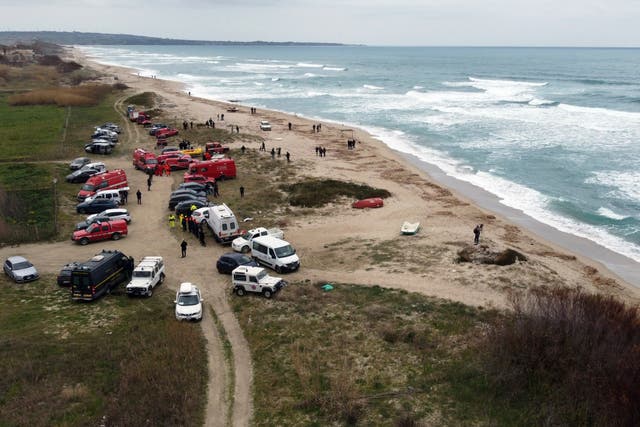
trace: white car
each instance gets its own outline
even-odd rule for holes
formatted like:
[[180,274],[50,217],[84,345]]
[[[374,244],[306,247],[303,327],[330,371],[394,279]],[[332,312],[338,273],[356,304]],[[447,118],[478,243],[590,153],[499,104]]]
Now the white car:
[[130,215],[127,209],[119,208],[111,208],[113,209],[108,209],[99,213],[90,215],[87,217],[86,221],[89,222],[97,217],[104,218],[107,220],[119,219],[123,219],[129,224],[132,220]]
[[177,320],[194,320],[198,321],[202,319],[203,313],[203,307],[202,303],[203,301],[199,289],[191,283],[187,282],[181,284],[176,296],[175,305],[175,316]]
[[260,129],[264,131],[271,131],[271,125],[269,122],[269,121],[264,120],[260,122]]
[[133,271],[131,280],[126,286],[126,291],[128,296],[143,295],[151,297],[153,293],[153,288],[162,284],[165,278],[165,269],[162,256],[145,256]]
[[12,256],[5,261],[3,267],[4,273],[13,279],[16,283],[22,283],[37,280],[39,275],[36,269],[28,260],[21,256]]

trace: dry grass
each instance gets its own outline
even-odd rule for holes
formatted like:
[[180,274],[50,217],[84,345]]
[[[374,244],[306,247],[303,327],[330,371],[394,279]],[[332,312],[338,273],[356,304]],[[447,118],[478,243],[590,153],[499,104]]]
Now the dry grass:
[[630,307],[612,297],[588,294],[578,290],[558,288],[537,288],[524,295],[514,296],[511,300],[515,316],[498,323],[491,329],[485,348],[479,351],[487,354],[487,374],[493,379],[498,393],[508,396],[513,400],[524,399],[540,404],[539,421],[546,420],[547,425],[640,425],[640,316],[639,307]]
[[106,85],[88,85],[77,87],[61,87],[46,89],[38,89],[30,91],[26,93],[16,94],[9,97],[7,102],[12,106],[37,105],[77,106],[93,106],[98,104],[106,95],[112,91],[112,86]]

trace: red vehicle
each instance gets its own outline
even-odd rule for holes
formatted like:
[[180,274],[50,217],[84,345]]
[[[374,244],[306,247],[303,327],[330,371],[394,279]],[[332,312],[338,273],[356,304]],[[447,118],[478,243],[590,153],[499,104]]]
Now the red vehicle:
[[133,164],[136,169],[141,170],[147,173],[155,171],[155,170],[158,165],[158,160],[155,154],[139,148],[134,151],[133,156]]
[[149,127],[154,123],[149,119],[145,119],[141,121],[136,122],[139,124],[143,125],[143,127]]
[[156,131],[155,135],[157,139],[167,138],[169,137],[178,135],[178,130],[174,128],[165,128],[157,131]]
[[224,159],[220,159],[201,161],[194,162],[189,166],[188,173],[201,175],[219,180],[222,180],[236,177],[236,166],[234,160],[226,158]]
[[128,233],[128,229],[126,221],[122,219],[117,219],[112,221],[93,223],[88,228],[81,230],[75,230],[72,236],[72,240],[82,245],[85,245],[92,242],[110,239],[119,240],[122,236],[126,236]]
[[205,151],[211,154],[221,154],[225,153],[229,151],[229,147],[227,146],[223,146],[221,143],[217,142],[207,142],[205,145]]
[[188,155],[183,155],[179,157],[175,157],[167,158],[164,163],[170,166],[170,170],[181,170],[188,169],[191,163],[195,161]]
[[213,186],[215,183],[215,179],[213,178],[197,174],[193,174],[185,173],[184,176],[184,182],[197,182],[202,184],[205,185]]
[[91,176],[82,187],[77,196],[78,201],[82,202],[87,197],[91,196],[100,190],[117,189],[128,187],[127,177],[125,171],[121,169],[116,169],[114,170],[101,173]]
[[385,204],[384,203],[382,198],[369,198],[365,199],[359,200],[352,204],[352,208],[362,209],[369,208],[377,208],[381,207]]
[[137,117],[136,119],[136,123],[139,124],[143,124],[146,120],[150,120],[152,118],[148,114],[143,112],[139,112]]

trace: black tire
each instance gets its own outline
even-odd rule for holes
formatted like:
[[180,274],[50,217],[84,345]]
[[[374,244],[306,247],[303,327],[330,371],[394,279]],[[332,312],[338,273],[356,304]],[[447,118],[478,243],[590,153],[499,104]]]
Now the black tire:
[[245,295],[245,290],[241,287],[239,287],[235,289],[235,292],[237,296],[241,296],[240,297]]
[[218,178],[217,179],[218,181],[222,181],[226,180],[226,176],[223,174]]
[[245,254],[250,252],[250,247],[248,246],[244,246],[241,248],[241,252]]
[[112,236],[112,240],[116,241],[120,239],[121,238],[121,234],[119,233],[114,233]]
[[274,268],[274,269],[276,272],[277,273],[281,273],[281,267],[277,265]]
[[84,237],[86,238],[83,238],[79,240],[79,244],[84,246],[85,244],[86,246],[89,242],[88,238]]
[[273,295],[273,293],[270,289],[267,289],[263,290],[263,296],[267,299],[271,299]]
[[165,278],[165,274],[163,273],[162,272],[160,276],[159,283],[157,284],[162,284],[164,282]]
[[83,209],[79,209],[78,212],[78,213],[82,214],[86,214],[86,209],[82,208]]
[[148,288],[150,289],[148,290],[146,295],[148,298],[152,296],[153,294],[153,290],[152,288]]

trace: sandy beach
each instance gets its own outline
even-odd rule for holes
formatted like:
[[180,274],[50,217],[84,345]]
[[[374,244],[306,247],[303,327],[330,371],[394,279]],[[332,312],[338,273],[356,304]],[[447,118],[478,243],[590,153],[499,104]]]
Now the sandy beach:
[[[255,114],[250,114],[250,106],[231,104],[189,96],[181,83],[137,76],[134,70],[91,62],[77,49],[68,52],[78,62],[87,64],[109,76],[106,81],[124,83],[138,91],[153,91],[160,97],[159,107],[166,117],[202,123],[212,117],[220,129],[238,126],[242,135],[253,135],[264,138],[268,154],[272,147],[279,148],[291,154],[291,161],[301,167],[304,177],[321,177],[363,183],[388,190],[392,195],[381,209],[361,210],[351,209],[349,199],[321,208],[311,215],[282,218],[287,238],[297,249],[302,261],[302,270],[290,276],[291,280],[329,281],[398,288],[477,306],[505,307],[509,292],[544,285],[575,287],[616,296],[634,303],[638,301],[639,293],[633,283],[637,276],[636,263],[608,251],[598,258],[610,260],[609,265],[619,265],[624,278],[588,257],[599,246],[558,232],[500,205],[496,199],[479,191],[477,198],[464,197],[470,190],[425,164],[393,150],[362,130],[331,123],[322,123],[321,132],[313,132],[313,125],[319,122],[278,112],[259,109]],[[524,254],[529,260],[506,266],[456,262],[458,251],[473,244],[473,228],[480,223],[484,224],[480,245],[488,250],[499,251],[510,248]],[[392,258],[390,262],[377,263],[367,256],[372,246],[387,248]],[[416,236],[400,236],[400,226],[404,221],[421,222],[421,230]],[[260,143],[252,136],[243,145],[257,152]],[[260,120],[270,120],[273,129],[270,133],[259,129]],[[347,150],[347,140],[353,135],[358,141],[354,150]],[[326,157],[317,157],[315,146],[327,148]],[[226,112],[229,105],[237,105],[239,112]],[[224,114],[224,121],[217,121],[217,114]]]

